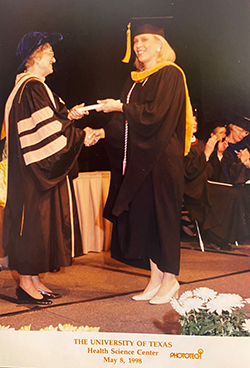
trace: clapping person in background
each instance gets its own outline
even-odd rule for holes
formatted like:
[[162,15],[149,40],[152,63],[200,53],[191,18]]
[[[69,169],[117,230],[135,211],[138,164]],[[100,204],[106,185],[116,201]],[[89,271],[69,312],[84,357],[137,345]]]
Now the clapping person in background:
[[[220,186],[220,189],[216,189],[214,185],[209,183],[209,188],[212,205],[218,209],[217,216],[222,226],[213,229],[213,232],[221,238],[220,243],[222,248],[231,249],[229,242],[248,242],[250,238],[250,186],[246,183],[250,178],[250,155],[249,150],[250,146],[249,141],[250,121],[248,117],[239,116],[235,116],[230,125],[229,123],[229,133],[225,140],[219,143],[217,148],[211,157],[210,162],[213,169],[212,181],[229,184],[231,186]],[[223,231],[218,230],[224,227]]]
[[190,151],[184,158],[185,177],[184,198],[184,209],[189,211],[189,215],[182,216],[182,226],[181,228],[184,233],[190,236],[194,236],[194,232],[190,229],[194,228],[194,222],[191,220],[197,220],[200,225],[202,225],[211,210],[207,187],[207,180],[212,176],[212,169],[209,163],[210,156],[213,152],[215,147],[218,142],[218,138],[215,134],[211,134],[211,136],[206,143],[202,140],[197,138],[196,135],[198,128],[198,124],[195,115],[193,118],[193,132]]
[[230,183],[232,184],[243,183],[250,179],[250,160],[249,162],[250,154],[250,145],[248,137],[250,129],[250,121],[245,117],[236,116],[233,120],[233,122],[229,124],[229,134],[225,139],[220,142],[210,160],[214,170],[212,180]]
[[179,284],[175,277],[179,274],[180,258],[180,222],[184,184],[184,175],[183,158],[185,151],[185,136],[186,138],[186,154],[189,148],[192,131],[192,109],[190,103],[184,73],[175,63],[175,53],[164,37],[163,29],[153,24],[143,24],[134,32],[134,51],[136,55],[136,63],[137,71],[131,73],[131,77],[124,86],[120,101],[109,99],[99,101],[100,106],[96,111],[102,111],[106,113],[115,112],[111,121],[104,129],[98,130],[89,135],[90,139],[88,145],[95,143],[99,139],[105,137],[105,142],[111,165],[111,183],[109,195],[105,209],[104,216],[113,222],[113,232],[111,246],[111,257],[133,266],[151,270],[150,280],[144,291],[140,294],[133,296],[133,300],[147,300],[152,304],[160,304],[169,302],[170,298],[178,292]]
[[211,133],[211,137],[215,135],[216,136],[218,141],[219,141],[223,140],[226,136],[227,130],[225,125],[221,125],[221,123],[219,123],[217,124],[219,125],[215,124],[216,125],[212,132]]
[[[247,169],[238,157],[236,152],[232,155],[228,150],[231,141],[237,140],[248,135],[247,131],[240,137],[231,134],[227,137],[219,136],[217,141],[215,128],[204,148],[204,153],[199,149],[192,145],[190,152],[185,158],[186,177],[185,194],[184,193],[185,204],[191,216],[199,222],[204,239],[213,247],[224,250],[232,250],[231,244],[235,242],[249,237],[248,223],[249,215],[249,205],[248,186],[242,185],[247,176],[245,176]],[[244,177],[243,182],[241,180],[242,175]],[[238,183],[242,183],[240,185],[234,185]],[[215,139],[214,143],[211,139]],[[242,154],[242,160],[244,159]]]
[[[241,116],[236,116],[233,120],[229,127],[230,132],[227,138],[228,142],[228,145],[224,158],[226,160],[234,159],[234,164],[232,170],[236,171],[232,175],[232,182],[235,183],[244,182],[250,179],[250,160],[249,162],[250,154],[250,143],[249,139],[250,125],[250,118]],[[244,167],[240,164],[243,163]]]
[[18,302],[44,305],[52,303],[50,299],[57,298],[61,296],[44,285],[38,274],[58,269],[71,264],[72,248],[75,256],[82,254],[79,226],[74,215],[76,211],[72,183],[70,179],[71,173],[83,144],[85,135],[84,131],[74,127],[73,119],[81,118],[86,112],[80,113],[76,107],[69,111],[62,100],[52,92],[45,82],[45,78],[53,72],[53,64],[56,62],[52,46],[63,38],[60,33],[37,32],[28,32],[20,41],[17,48],[17,54],[21,60],[15,85],[6,103],[4,121],[7,134],[8,162],[8,178],[7,201],[4,213],[3,240],[3,246],[9,258],[9,268],[18,272],[20,276],[20,285],[17,289]]

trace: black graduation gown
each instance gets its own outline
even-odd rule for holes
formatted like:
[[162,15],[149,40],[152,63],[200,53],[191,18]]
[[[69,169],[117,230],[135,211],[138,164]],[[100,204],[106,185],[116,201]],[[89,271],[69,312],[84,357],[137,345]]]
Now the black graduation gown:
[[[177,275],[179,271],[180,249],[180,222],[184,181],[183,157],[184,153],[186,114],[186,97],[182,73],[174,66],[166,66],[149,76],[146,82],[136,84],[132,92],[129,103],[126,105],[126,97],[133,83],[129,79],[124,88],[121,97],[124,113],[116,113],[105,129],[106,139],[106,145],[111,165],[111,183],[110,190],[104,213],[105,217],[114,223],[111,247],[111,254],[113,258],[137,267],[149,269],[149,259],[153,260],[163,272],[169,272]],[[124,137],[124,125],[126,119],[129,127],[128,150],[128,161],[124,177],[122,177],[122,168]]]
[[[232,159],[226,154],[221,162],[218,158],[216,148],[210,157],[209,162],[206,162],[204,153],[205,145],[202,141],[198,141],[198,144],[191,146],[191,150],[184,160],[185,164],[185,172],[186,178],[184,200],[187,208],[191,216],[199,222],[203,235],[205,239],[222,247],[230,243],[247,239],[249,233],[247,223],[247,213],[246,204],[241,186],[236,185],[234,186],[220,185],[224,183],[229,184],[233,179],[235,180],[237,172],[240,173],[239,167],[233,170],[234,165]],[[208,180],[219,183],[218,184],[206,182]]]
[[43,272],[52,271],[60,267],[70,265],[73,245],[75,256],[82,254],[82,249],[73,189],[70,175],[82,146],[85,134],[82,130],[74,127],[73,122],[67,119],[68,110],[62,100],[57,96],[48,94],[49,89],[41,80],[31,79],[22,83],[15,96],[9,113],[8,136],[8,178],[7,201],[5,209],[4,224],[3,245],[9,257],[9,266],[22,274],[35,275]]
[[222,182],[224,175],[225,181],[233,184],[234,191],[237,191],[239,200],[238,201],[241,205],[240,211],[235,211],[235,221],[234,226],[238,226],[238,239],[247,242],[250,240],[250,185],[245,183],[250,180],[250,169],[240,162],[237,156],[236,151],[243,150],[247,148],[250,152],[250,148],[249,135],[241,141],[235,144],[228,143],[230,144],[224,153],[223,158],[221,162],[221,170],[223,171],[222,178]]
[[207,179],[212,175],[212,169],[210,165],[206,160],[205,153],[204,155],[205,143],[201,140],[197,140],[191,146],[189,153],[184,157],[185,177],[184,199],[184,203],[192,218],[196,220],[203,225],[205,221],[211,212],[211,205],[210,203],[207,185]]
[[[250,194],[248,185],[245,185],[244,183],[250,170],[243,165],[237,157],[233,157],[227,149],[223,155],[223,159],[220,161],[218,160],[216,149],[211,156],[209,161],[213,169],[211,180],[220,183],[231,184],[231,186],[208,183],[208,187],[210,202],[214,213],[219,222],[218,226],[211,227],[206,233],[211,241],[213,241],[218,244],[225,244],[237,242],[247,241],[250,235],[249,210]],[[211,217],[207,223],[211,222]],[[208,224],[206,228],[210,228]]]
[[250,169],[248,168],[239,160],[235,151],[244,150],[246,147],[250,152],[250,145],[247,139],[243,139],[243,140],[235,144],[229,143],[228,147],[224,153],[222,161],[222,169],[226,174],[227,172],[228,179],[229,177],[228,182],[235,184],[240,184],[244,183],[250,179]]

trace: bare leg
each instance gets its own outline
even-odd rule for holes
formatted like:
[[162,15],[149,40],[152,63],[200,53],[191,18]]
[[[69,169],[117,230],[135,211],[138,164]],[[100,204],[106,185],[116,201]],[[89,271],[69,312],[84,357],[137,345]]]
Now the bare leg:
[[37,289],[43,290],[47,292],[53,292],[43,284],[40,279],[39,275],[34,275],[36,276],[32,276],[32,280],[35,287]]
[[156,294],[153,297],[149,302],[151,304],[164,304],[169,302],[172,297],[177,297],[179,288],[180,286],[177,280],[176,279],[175,275],[170,273],[164,272],[162,282],[160,287]]
[[150,280],[148,284],[143,292],[148,292],[154,289],[162,283],[164,273],[160,270],[158,268],[156,264],[150,259],[150,265],[151,271]]
[[159,270],[156,264],[151,260],[150,261],[151,274],[149,282],[144,291],[140,294],[133,296],[132,299],[137,300],[149,300],[156,294],[160,287],[163,277],[163,272]]
[[25,291],[32,297],[36,299],[42,299],[43,297],[39,291],[38,291],[33,282],[32,277],[34,276],[28,275],[20,275],[20,287]]
[[170,273],[164,272],[163,275],[161,286],[159,290],[156,295],[159,296],[163,296],[167,294],[173,287],[176,283],[176,279],[175,275]]

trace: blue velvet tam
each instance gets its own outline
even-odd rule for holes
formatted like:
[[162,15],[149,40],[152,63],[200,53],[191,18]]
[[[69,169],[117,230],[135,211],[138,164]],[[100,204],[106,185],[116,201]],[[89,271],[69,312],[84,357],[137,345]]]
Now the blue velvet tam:
[[57,32],[37,32],[39,31],[33,32],[31,31],[23,36],[19,43],[17,47],[16,54],[19,58],[21,61],[21,63],[16,71],[20,72],[24,71],[25,67],[25,64],[29,57],[42,45],[48,42],[51,46],[52,45],[62,40],[63,38],[62,34]]

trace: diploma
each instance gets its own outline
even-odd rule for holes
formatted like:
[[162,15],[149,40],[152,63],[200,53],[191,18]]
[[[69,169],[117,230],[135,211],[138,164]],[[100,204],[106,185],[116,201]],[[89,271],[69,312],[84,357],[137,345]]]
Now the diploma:
[[101,107],[105,104],[100,103],[99,104],[95,104],[81,107],[77,107],[77,111],[80,113],[83,113],[85,111],[95,110],[96,108]]

